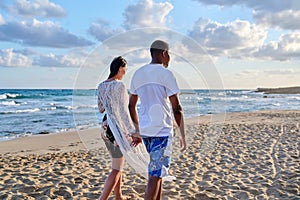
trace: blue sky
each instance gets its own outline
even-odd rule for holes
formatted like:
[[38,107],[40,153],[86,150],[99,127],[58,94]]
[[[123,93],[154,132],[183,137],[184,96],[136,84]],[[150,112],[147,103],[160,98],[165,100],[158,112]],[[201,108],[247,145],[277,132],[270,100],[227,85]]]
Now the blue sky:
[[[0,88],[95,88],[97,82],[106,77],[107,67],[111,59],[119,54],[123,55],[128,61],[128,74],[124,81],[128,84],[133,71],[141,65],[150,61],[149,53],[147,48],[153,40],[162,38],[168,41],[171,47],[171,59],[170,68],[177,75],[181,85],[196,88],[218,88],[253,89],[259,87],[283,87],[300,85],[300,0],[251,0],[171,0],[167,1],[143,0],[135,0],[123,1],[119,0],[103,1],[90,0],[82,1],[32,0],[1,0],[0,5]],[[194,43],[201,47],[200,51],[192,47]],[[153,34],[153,27],[163,31]]]

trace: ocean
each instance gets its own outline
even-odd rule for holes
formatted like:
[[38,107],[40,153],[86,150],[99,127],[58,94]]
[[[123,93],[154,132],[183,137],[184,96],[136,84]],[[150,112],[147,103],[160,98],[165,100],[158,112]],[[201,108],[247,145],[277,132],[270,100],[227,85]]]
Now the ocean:
[[[80,129],[85,129],[99,126],[103,115],[99,113],[97,109],[96,90],[44,89],[0,89],[0,141],[8,140],[29,135],[44,134],[55,133]],[[300,94],[269,94],[257,93],[251,90],[182,90],[180,98],[186,118],[210,114],[230,112],[248,112],[260,110],[300,110]]]

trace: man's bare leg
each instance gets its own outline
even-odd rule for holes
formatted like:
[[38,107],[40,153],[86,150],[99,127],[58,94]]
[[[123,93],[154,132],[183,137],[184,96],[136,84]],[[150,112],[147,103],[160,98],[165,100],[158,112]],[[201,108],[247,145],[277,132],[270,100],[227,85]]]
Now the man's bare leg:
[[162,198],[162,179],[160,179],[159,184],[160,184],[159,189],[159,190],[156,200],[161,200]]
[[148,183],[147,186],[145,196],[145,200],[153,200],[157,199],[157,198],[159,195],[161,184],[161,178],[159,177],[151,176],[149,175]]

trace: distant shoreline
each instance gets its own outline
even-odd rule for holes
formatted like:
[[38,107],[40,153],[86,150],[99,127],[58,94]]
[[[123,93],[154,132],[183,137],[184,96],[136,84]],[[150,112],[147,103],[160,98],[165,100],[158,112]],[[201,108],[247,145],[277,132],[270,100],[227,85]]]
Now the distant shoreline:
[[300,86],[295,86],[297,87],[290,87],[274,88],[258,88],[254,91],[257,92],[262,92],[266,94],[300,94]]

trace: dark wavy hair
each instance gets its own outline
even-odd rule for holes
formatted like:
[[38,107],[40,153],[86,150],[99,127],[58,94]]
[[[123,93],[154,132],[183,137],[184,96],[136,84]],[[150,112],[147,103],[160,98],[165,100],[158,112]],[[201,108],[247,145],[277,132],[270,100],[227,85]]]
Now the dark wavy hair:
[[128,63],[127,62],[122,56],[117,56],[119,57],[115,57],[111,63],[110,66],[110,73],[108,79],[113,77],[117,74],[119,69],[121,68],[119,67],[126,67],[124,66]]

